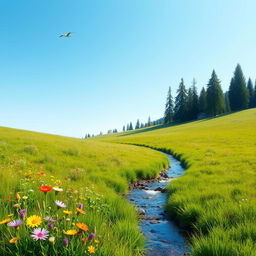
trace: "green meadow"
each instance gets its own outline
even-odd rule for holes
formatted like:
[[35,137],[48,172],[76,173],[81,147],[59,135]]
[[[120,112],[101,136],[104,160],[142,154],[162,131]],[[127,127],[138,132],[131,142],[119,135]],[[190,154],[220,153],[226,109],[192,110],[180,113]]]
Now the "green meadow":
[[[168,166],[168,161],[164,155],[158,152],[140,147],[64,137],[0,127],[0,178],[1,182],[0,191],[0,255],[119,255],[128,256],[141,255],[144,245],[144,238],[138,227],[138,217],[134,207],[128,204],[123,194],[128,193],[128,183],[139,179],[156,177],[160,171]],[[31,237],[33,230],[37,227],[49,230],[48,239],[36,241]],[[18,227],[8,226],[13,220],[21,219],[20,213],[21,209],[26,209],[25,217],[22,224]],[[35,215],[42,219],[38,225],[33,227],[27,223],[28,218]],[[56,187],[64,191],[56,191],[42,192],[38,189],[42,186]],[[76,223],[81,223],[88,226],[88,230],[81,230]],[[65,204],[65,208],[58,207],[55,202],[57,200]],[[76,212],[80,204],[83,204],[82,213]],[[68,239],[68,245],[64,240]]]
[[168,188],[169,198],[166,206],[170,216],[193,235],[191,241],[192,255],[197,256],[251,256],[256,255],[256,109],[251,109],[210,119],[206,119],[179,125],[151,127],[143,129],[105,137],[104,139],[112,142],[134,144],[155,148],[172,154],[180,159],[186,170],[183,176],[171,182]]
[[[256,127],[256,108],[226,115],[173,126],[155,126],[123,133],[101,136],[85,140],[0,127],[0,177],[1,181],[0,194],[0,255],[108,255],[125,256],[142,255],[145,240],[138,227],[138,218],[135,208],[128,203],[124,196],[128,191],[129,182],[156,177],[160,171],[168,166],[168,161],[164,154],[150,148],[161,150],[174,155],[181,161],[186,170],[183,176],[172,181],[168,188],[169,199],[166,205],[169,214],[180,226],[189,231],[192,255],[197,256],[252,256],[256,254]],[[37,241],[31,237],[35,226],[48,230],[47,239]],[[32,215],[42,219],[33,225],[27,221]],[[46,192],[39,191],[42,186],[52,187],[52,191]],[[18,226],[12,221],[22,219],[23,223]],[[26,209],[25,216],[21,216],[20,211]]]

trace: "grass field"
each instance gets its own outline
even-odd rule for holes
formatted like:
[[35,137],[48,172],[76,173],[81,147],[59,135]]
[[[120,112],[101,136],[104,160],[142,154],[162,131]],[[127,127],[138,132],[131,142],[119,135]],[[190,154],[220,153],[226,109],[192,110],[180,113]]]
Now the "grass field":
[[184,176],[173,181],[168,187],[169,198],[167,209],[171,217],[178,221],[180,225],[194,232],[194,237],[192,241],[193,256],[256,256],[256,108],[208,120],[201,120],[181,125],[166,127],[162,126],[149,128],[101,138],[116,143],[127,143],[143,145],[169,152],[179,158],[187,169]]
[[[167,127],[161,126],[84,140],[32,132],[0,127],[0,255],[106,255],[126,256],[140,255],[143,251],[144,239],[138,228],[138,218],[135,210],[122,195],[127,192],[129,182],[139,179],[155,177],[169,163],[163,154],[144,147],[140,147],[124,144],[136,144],[163,150],[173,154],[180,159],[187,169],[184,176],[172,181],[168,188],[169,198],[167,209],[170,215],[183,227],[193,232],[192,246],[193,256],[256,256],[256,108],[216,118]],[[30,236],[38,237],[35,227],[45,228],[49,233],[40,235],[45,235],[46,240],[35,240]],[[48,192],[42,192],[42,186],[48,186],[53,189]],[[16,221],[23,220],[22,224]]]
[[[96,141],[76,139],[0,127],[0,255],[119,255],[127,256],[141,255],[144,244],[144,239],[138,227],[138,220],[136,211],[125,199],[122,195],[128,191],[128,182],[143,178],[149,178],[157,176],[159,171],[168,166],[168,160],[164,155],[149,149],[126,145],[121,145]],[[37,226],[50,231],[45,236],[46,240],[34,240],[31,236]],[[48,192],[43,192],[39,190],[44,185],[53,188]],[[24,221],[21,225],[16,220]],[[46,231],[39,230],[41,235]],[[34,215],[38,217],[28,218]]]

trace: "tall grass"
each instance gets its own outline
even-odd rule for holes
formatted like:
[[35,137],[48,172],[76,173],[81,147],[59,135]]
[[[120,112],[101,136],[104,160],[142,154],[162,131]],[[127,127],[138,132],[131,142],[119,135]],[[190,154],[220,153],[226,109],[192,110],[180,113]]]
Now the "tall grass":
[[129,132],[113,136],[107,136],[100,139],[110,142],[136,144],[148,146],[164,150],[172,153],[181,160],[186,169],[185,175],[171,182],[168,189],[169,195],[167,209],[170,215],[182,226],[194,232],[194,237],[192,242],[193,256],[227,256],[256,255],[256,239],[255,235],[256,221],[256,108],[208,120],[202,120],[180,125],[167,127],[161,126],[148,132],[147,129]]
[[[0,127],[0,222],[9,217],[14,220],[20,218],[19,211],[23,208],[27,210],[26,218],[34,214],[43,217],[50,215],[60,221],[54,223],[55,229],[50,231],[51,236],[55,237],[56,241],[53,245],[48,241],[34,241],[31,236],[32,228],[26,225],[26,219],[20,227],[16,229],[0,223],[0,255],[89,255],[88,246],[93,246],[97,249],[94,255],[102,255],[133,256],[142,254],[145,240],[138,227],[138,216],[133,206],[129,205],[122,195],[127,192],[129,182],[142,178],[154,177],[169,164],[166,157],[158,152],[133,146],[113,144],[88,140],[83,140],[31,132]],[[73,225],[78,222],[84,223],[90,227],[88,231],[75,236],[65,236],[62,230],[73,229],[78,229]],[[64,191],[57,194],[53,191],[48,192],[47,196],[37,189],[43,185],[61,187]],[[71,216],[66,216],[61,209],[57,210],[55,200],[60,200],[67,205],[66,209],[72,211]],[[76,213],[76,209],[80,203],[84,204],[85,215]],[[96,227],[96,233],[95,240],[88,241],[89,233],[95,232]],[[61,243],[64,237],[69,238],[69,245],[65,246]],[[20,238],[16,243],[10,243],[9,240],[14,237]],[[48,229],[47,222],[43,221],[40,227]],[[87,240],[81,241],[82,237]]]

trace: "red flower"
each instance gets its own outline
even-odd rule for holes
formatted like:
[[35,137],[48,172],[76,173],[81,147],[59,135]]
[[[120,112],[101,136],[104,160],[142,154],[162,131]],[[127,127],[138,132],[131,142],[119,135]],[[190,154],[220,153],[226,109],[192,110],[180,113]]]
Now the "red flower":
[[39,189],[40,191],[45,193],[50,191],[53,189],[49,186],[41,186]]
[[84,244],[86,242],[86,238],[82,238],[81,240]]
[[41,175],[41,176],[46,174],[43,172],[38,172],[37,175]]
[[232,215],[229,213],[226,215],[229,217]]

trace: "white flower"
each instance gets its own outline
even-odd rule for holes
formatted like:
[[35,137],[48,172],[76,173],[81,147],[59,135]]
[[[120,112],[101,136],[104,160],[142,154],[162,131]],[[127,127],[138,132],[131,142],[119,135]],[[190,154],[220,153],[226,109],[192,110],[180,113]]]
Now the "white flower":
[[64,190],[62,188],[58,187],[53,187],[53,191],[54,190],[58,192],[62,192]]

